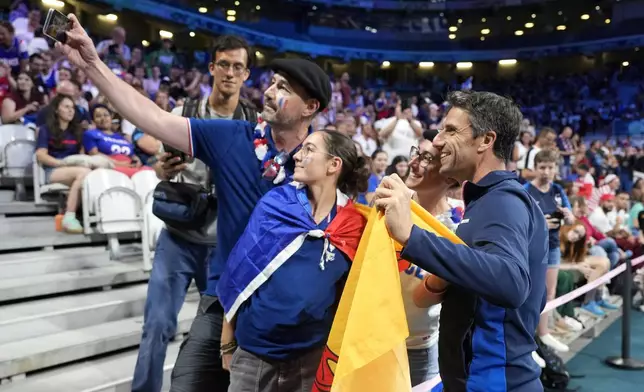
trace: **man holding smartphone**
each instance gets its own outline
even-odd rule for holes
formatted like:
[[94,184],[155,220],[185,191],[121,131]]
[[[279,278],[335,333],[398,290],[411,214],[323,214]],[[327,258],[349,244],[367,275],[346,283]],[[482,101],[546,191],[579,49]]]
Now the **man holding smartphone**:
[[[178,314],[184,302],[187,290],[191,280],[195,280],[200,293],[206,290],[208,259],[216,244],[216,224],[217,212],[214,208],[209,210],[205,225],[199,230],[186,231],[167,224],[159,236],[149,283],[145,309],[143,333],[132,386],[132,391],[158,392],[162,389],[164,361],[168,342],[176,334]],[[220,36],[215,44],[210,65],[210,73],[214,80],[211,94],[194,103],[186,102],[183,107],[174,108],[173,114],[206,119],[233,119],[253,122],[257,120],[256,113],[250,104],[240,99],[240,90],[249,73],[244,71],[251,66],[251,52],[245,40],[234,36]],[[154,167],[159,179],[198,184],[207,189],[211,188],[211,175],[205,163],[197,159],[192,159],[188,162],[187,155],[178,150],[169,148],[166,152],[162,152]],[[195,322],[189,340],[198,340],[200,335],[209,333],[207,324]],[[180,361],[176,371],[177,381],[190,377],[190,364]],[[215,297],[205,297],[204,301],[213,301]],[[197,113],[191,113],[189,108],[194,108]],[[199,307],[210,305],[202,302]],[[226,374],[222,371],[222,377],[226,378]]]

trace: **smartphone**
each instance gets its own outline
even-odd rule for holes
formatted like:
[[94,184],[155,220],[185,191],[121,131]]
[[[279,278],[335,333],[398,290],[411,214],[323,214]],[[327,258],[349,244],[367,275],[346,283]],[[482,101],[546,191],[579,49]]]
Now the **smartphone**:
[[562,211],[558,210],[551,214],[551,218],[557,219],[559,220],[563,220],[564,218],[564,213]]
[[71,28],[71,22],[68,17],[59,11],[54,9],[49,9],[43,28],[43,34],[54,40],[58,42],[65,43],[67,38],[66,30],[68,32]]
[[164,151],[171,154],[171,158],[179,157],[180,161],[174,164],[177,165],[184,163],[188,163],[191,161],[191,157],[187,154],[175,148],[164,143]]

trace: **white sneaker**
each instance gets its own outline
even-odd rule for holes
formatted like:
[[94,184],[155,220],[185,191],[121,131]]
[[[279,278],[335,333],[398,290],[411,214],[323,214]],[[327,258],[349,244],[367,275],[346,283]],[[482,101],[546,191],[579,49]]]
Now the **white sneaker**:
[[538,353],[535,351],[532,352],[532,357],[534,360],[539,366],[542,369],[546,367],[546,363],[544,359],[540,357]]
[[569,347],[559,341],[554,337],[550,334],[547,334],[543,336],[540,336],[541,341],[556,351],[563,352],[567,352],[569,351]]
[[579,332],[583,330],[583,324],[575,319],[565,315],[564,319],[564,323],[568,326],[571,331],[575,332]]

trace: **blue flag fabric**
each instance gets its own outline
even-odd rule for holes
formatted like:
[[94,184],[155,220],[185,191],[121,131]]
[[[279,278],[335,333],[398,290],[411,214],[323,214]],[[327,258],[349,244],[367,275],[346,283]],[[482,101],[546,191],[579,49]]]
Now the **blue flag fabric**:
[[320,259],[320,268],[324,269],[328,248],[330,255],[335,247],[353,259],[366,221],[346,195],[338,191],[336,202],[337,208],[335,217],[325,231],[318,229],[310,211],[305,188],[296,182],[272,189],[262,198],[252,214],[247,227],[230,254],[223,274],[217,286],[217,293],[224,309],[228,322],[232,319],[241,305],[282,265],[301,247],[307,236],[326,239],[325,250]]

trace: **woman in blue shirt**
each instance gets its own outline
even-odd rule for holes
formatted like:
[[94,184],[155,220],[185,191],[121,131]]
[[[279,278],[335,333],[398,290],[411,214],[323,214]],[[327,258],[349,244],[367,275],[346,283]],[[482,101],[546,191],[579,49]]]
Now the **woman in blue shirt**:
[[108,107],[99,103],[91,109],[91,116],[96,128],[85,132],[82,140],[83,146],[89,155],[95,155],[99,154],[104,155],[111,159],[115,166],[115,170],[122,172],[127,175],[130,176],[139,171],[142,165],[141,161],[135,153],[135,146],[120,133],[114,132],[112,128],[112,114]]
[[75,110],[75,104],[70,96],[62,95],[57,95],[50,104],[51,109],[47,116],[46,125],[39,127],[36,146],[36,159],[44,168],[46,176],[46,183],[60,183],[70,187],[66,204],[66,211],[62,221],[62,228],[69,233],[82,233],[83,229],[76,216],[83,180],[90,171],[90,168],[83,167],[63,166],[63,159],[69,156],[84,153],[81,143],[82,128],[79,123],[74,120]]
[[371,173],[368,180],[368,186],[366,192],[359,194],[357,200],[359,204],[369,205],[373,199],[374,193],[385,174],[387,168],[388,154],[382,150],[378,149],[371,155]]
[[258,203],[245,230],[230,255],[217,289],[227,320],[233,321],[224,324],[221,343],[224,367],[231,371],[230,391],[251,391],[261,382],[263,391],[279,390],[310,391],[333,320],[337,303],[366,222],[350,199],[365,188],[368,174],[350,138],[336,131],[312,132],[294,157],[295,165],[293,180],[298,181],[270,190]]

